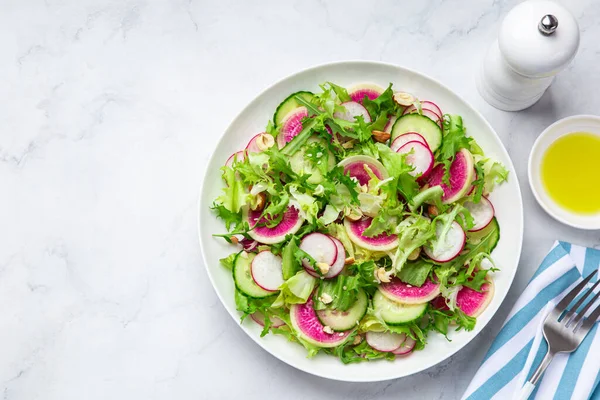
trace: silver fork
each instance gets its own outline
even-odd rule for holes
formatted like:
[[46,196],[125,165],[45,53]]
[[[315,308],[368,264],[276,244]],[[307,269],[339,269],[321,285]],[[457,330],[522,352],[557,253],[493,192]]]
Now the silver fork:
[[600,279],[561,317],[569,305],[584,289],[596,272],[596,270],[590,274],[564,297],[548,315],[545,319],[543,325],[543,333],[548,345],[548,351],[541,363],[532,376],[522,389],[518,398],[520,400],[525,400],[529,398],[540,378],[551,362],[554,357],[557,353],[570,353],[576,350],[582,342],[600,316],[600,305],[593,311],[590,316],[586,318],[585,315],[600,296],[600,293],[596,294],[578,313],[577,310],[594,291],[594,290],[600,283]]

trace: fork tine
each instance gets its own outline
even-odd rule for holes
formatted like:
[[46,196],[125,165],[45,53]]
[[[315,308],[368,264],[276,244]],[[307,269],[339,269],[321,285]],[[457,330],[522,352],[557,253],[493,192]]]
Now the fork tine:
[[583,289],[596,273],[596,270],[590,274],[581,282],[573,289],[559,302],[555,308],[555,310],[561,313],[565,310],[567,306],[571,303],[579,293]]
[[591,288],[587,290],[585,294],[573,305],[566,314],[563,319],[564,320],[567,327],[569,326],[574,316],[577,316],[577,311],[579,308],[584,302],[590,294],[594,293],[595,288],[600,284],[600,280],[598,280]]
[[592,313],[588,318],[585,318],[581,328],[587,331],[595,324],[600,316],[600,304]]
[[599,291],[592,299],[579,313],[576,313],[576,317],[573,321],[574,326],[577,326],[581,320],[585,315],[587,312],[600,296],[600,292]]

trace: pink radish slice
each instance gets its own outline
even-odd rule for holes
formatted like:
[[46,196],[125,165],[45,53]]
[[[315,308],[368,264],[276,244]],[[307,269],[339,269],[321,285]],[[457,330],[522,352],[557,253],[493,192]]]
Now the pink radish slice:
[[494,295],[495,289],[493,282],[491,282],[482,285],[482,292],[478,292],[468,287],[464,287],[458,292],[456,301],[457,307],[463,311],[466,314],[472,317],[478,317],[487,307],[490,303]]
[[[264,327],[265,325],[265,318],[264,314],[259,311],[257,311],[249,316],[259,325]],[[275,316],[270,316],[269,318],[271,322],[271,327],[276,328],[280,327],[286,324],[285,323],[285,322],[279,318]]]
[[313,307],[313,300],[310,298],[305,304],[293,304],[290,308],[290,319],[293,327],[300,337],[310,343],[320,347],[335,347],[345,342],[348,336],[353,330],[349,330],[344,332],[335,332],[331,334],[324,331],[324,327],[318,318]]
[[422,109],[421,115],[425,116],[436,122],[436,123],[442,130],[442,121],[437,114],[435,114],[432,110],[426,109]]
[[353,222],[346,218],[344,221],[344,225],[351,241],[362,248],[375,251],[386,251],[394,249],[398,246],[398,240],[397,235],[392,235],[382,234],[372,237],[363,236],[364,231],[370,226],[372,219],[367,217],[365,217],[360,220]]
[[407,154],[406,159],[406,163],[414,167],[414,169],[408,173],[412,176],[419,176],[423,178],[427,176],[433,167],[434,161],[433,155],[429,148],[423,143],[416,141],[412,141],[403,145],[396,153]]
[[286,235],[296,233],[300,228],[304,221],[300,215],[297,207],[290,205],[284,213],[283,218],[277,226],[270,228],[265,225],[269,220],[264,216],[261,218],[261,211],[244,210],[245,216],[251,229],[248,233],[254,240],[264,244],[271,244],[278,243],[284,240]]
[[394,354],[397,355],[404,355],[408,354],[412,352],[416,344],[415,340],[407,336],[405,341],[403,342],[399,348],[391,352]]
[[[476,170],[474,170],[473,175],[473,182],[477,180],[478,178],[478,174],[477,176]],[[467,194],[467,195],[471,195],[475,189],[475,186],[473,185],[472,184],[471,188]]]
[[392,352],[400,348],[406,339],[406,333],[399,334],[391,332],[380,332],[368,331],[366,334],[366,340],[369,345],[373,348],[379,351],[384,352]]
[[282,148],[296,136],[302,131],[302,120],[308,116],[308,110],[304,107],[299,107],[289,112],[284,118],[281,126],[279,135],[277,137],[277,143],[279,148]]
[[347,121],[352,122],[356,122],[355,117],[359,116],[363,117],[366,123],[371,123],[371,118],[366,108],[359,103],[354,101],[350,101],[340,104],[347,110],[344,112],[335,112],[334,117]]
[[445,170],[443,164],[439,164],[433,168],[427,179],[427,181],[430,187],[437,186],[441,186],[444,192],[442,200],[446,205],[456,201],[463,197],[471,188],[473,180],[474,166],[473,155],[466,149],[461,149],[456,155],[450,167],[449,176],[450,186],[446,185],[443,181]]
[[[455,220],[451,225],[450,229],[446,235],[445,239],[442,243],[437,239],[433,242],[432,247],[424,246],[423,248],[428,257],[437,262],[442,263],[450,261],[458,256],[464,247],[466,240],[466,236],[461,226]],[[438,222],[436,225],[436,235],[439,237],[443,228],[443,224]]]
[[[336,261],[338,253],[338,249],[335,243],[330,236],[320,233],[312,233],[305,236],[301,241],[299,248],[314,258],[317,263],[325,263],[331,267]],[[308,260],[303,260],[302,262],[305,269],[314,271],[313,267],[309,264]]]
[[249,142],[246,147],[245,151],[248,153],[260,153],[261,151],[256,142],[256,139],[261,135],[265,133],[265,131],[254,136]]
[[494,216],[495,212],[494,208],[492,204],[487,198],[482,196],[479,203],[474,203],[470,201],[465,202],[464,205],[469,211],[474,220],[474,226],[468,231],[473,232],[481,230],[488,226],[492,220]]
[[428,147],[427,141],[423,137],[423,136],[418,133],[414,132],[410,132],[401,135],[396,138],[392,143],[390,147],[395,153],[405,144],[412,141],[416,141],[422,143]]
[[[322,278],[329,279],[333,278],[341,273],[344,268],[346,255],[345,249],[343,245],[339,240],[335,238],[330,236],[329,238],[336,244],[337,254],[335,262],[331,265],[329,271]],[[321,276],[309,265],[305,269],[309,274],[315,277],[320,278]]]
[[393,278],[391,282],[387,283],[383,283],[379,286],[381,291],[388,299],[405,304],[422,304],[430,301],[437,297],[440,293],[440,285],[431,281],[430,279],[427,279],[421,287],[413,286],[403,282],[397,278]]
[[392,128],[397,119],[397,117],[395,116],[391,116],[386,124],[384,128],[384,132],[391,133]]
[[231,155],[227,160],[225,164],[225,166],[229,167],[233,166],[234,160],[238,163],[244,161],[245,159],[245,151],[238,151]]
[[278,290],[279,286],[284,283],[282,272],[282,261],[281,257],[274,255],[271,251],[265,250],[257,254],[252,261],[251,266],[251,272],[254,282],[259,286],[265,290],[274,292]]

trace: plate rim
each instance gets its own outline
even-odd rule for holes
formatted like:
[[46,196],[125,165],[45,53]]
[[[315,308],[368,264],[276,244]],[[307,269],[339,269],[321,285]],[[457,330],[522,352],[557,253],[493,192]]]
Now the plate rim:
[[305,68],[283,77],[261,90],[238,112],[223,131],[214,148],[218,147],[224,139],[224,133],[241,118],[245,111],[249,108],[269,90],[285,81],[292,79],[299,75],[326,67],[332,67],[349,64],[368,66],[382,66],[395,69],[402,73],[411,73],[436,84],[450,93],[460,98],[471,111],[476,114],[487,128],[495,137],[500,144],[500,150],[509,162],[509,170],[513,172],[511,179],[515,179],[516,193],[520,209],[518,250],[516,258],[516,264],[509,279],[509,284],[491,317],[485,324],[476,326],[474,335],[459,347],[448,353],[446,357],[437,362],[428,364],[410,371],[408,373],[404,371],[395,376],[386,376],[379,378],[368,378],[364,379],[353,377],[346,378],[323,375],[311,370],[290,363],[265,346],[261,338],[251,334],[239,323],[239,316],[230,311],[218,290],[208,265],[202,241],[202,216],[203,199],[202,195],[205,189],[208,167],[216,156],[214,150],[208,159],[201,183],[198,204],[197,230],[202,260],[211,284],[221,304],[240,329],[265,351],[280,361],[296,369],[314,376],[340,382],[378,382],[407,377],[426,370],[442,363],[462,350],[477,337],[496,315],[506,298],[513,284],[520,262],[523,244],[524,230],[524,210],[522,194],[518,177],[511,157],[502,141],[487,119],[468,101],[447,86],[436,79],[410,68],[388,62],[356,59],[322,63]]

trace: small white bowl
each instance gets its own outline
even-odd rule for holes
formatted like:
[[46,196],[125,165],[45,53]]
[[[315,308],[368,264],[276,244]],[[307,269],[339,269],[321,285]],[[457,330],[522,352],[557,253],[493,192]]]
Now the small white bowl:
[[565,224],[576,228],[590,230],[596,230],[600,229],[600,213],[587,215],[578,214],[567,210],[556,203],[548,194],[542,182],[540,169],[542,159],[549,146],[560,137],[569,133],[578,132],[589,132],[600,136],[600,117],[589,115],[578,115],[565,118],[558,121],[546,128],[537,139],[533,146],[529,157],[528,170],[528,175],[530,186],[537,201],[544,210],[555,219]]

